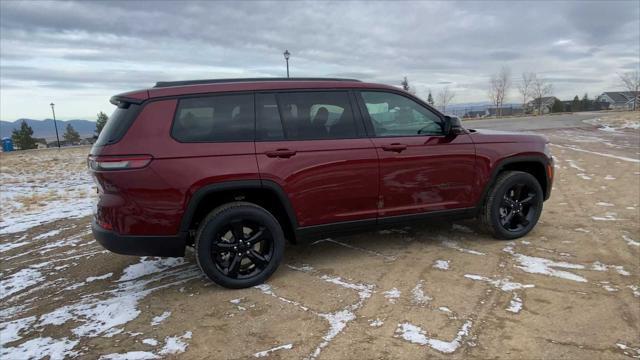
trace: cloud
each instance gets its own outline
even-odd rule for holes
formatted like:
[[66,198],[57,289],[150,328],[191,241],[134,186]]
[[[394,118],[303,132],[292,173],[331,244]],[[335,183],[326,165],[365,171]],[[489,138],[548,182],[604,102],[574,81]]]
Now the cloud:
[[[198,78],[284,76],[283,49],[291,51],[291,72],[293,76],[317,76],[350,77],[396,85],[406,75],[422,97],[430,87],[435,92],[446,85],[455,90],[458,102],[485,101],[488,77],[503,65],[510,66],[515,79],[521,71],[536,71],[556,78],[581,79],[585,81],[561,81],[553,87],[560,97],[579,92],[599,92],[616,86],[611,74],[629,68],[639,57],[640,5],[636,2],[525,2],[274,2],[258,1],[246,2],[170,1],[110,2],[104,1],[34,2],[1,1],[0,8],[0,76],[2,89],[0,117],[8,120],[25,116],[40,117],[47,114],[36,107],[24,108],[21,98],[29,93],[36,99],[54,97],[69,98],[70,118],[110,110],[107,100],[114,93],[150,86],[157,81]],[[82,91],[90,91],[91,95],[75,103],[70,99],[82,99]]]

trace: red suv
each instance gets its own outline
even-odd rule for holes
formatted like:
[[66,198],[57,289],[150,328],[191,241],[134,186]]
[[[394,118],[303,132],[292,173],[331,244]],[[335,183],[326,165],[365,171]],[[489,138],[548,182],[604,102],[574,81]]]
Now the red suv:
[[413,95],[394,87],[348,79],[304,79],[240,79],[161,82],[149,89],[121,94],[110,99],[117,107],[92,149],[88,162],[98,187],[100,197],[92,227],[95,238],[107,249],[120,254],[166,256],[184,256],[185,246],[194,246],[198,264],[207,276],[222,286],[233,288],[249,287],[265,281],[279,266],[286,241],[302,240],[438,217],[455,218],[477,217],[496,238],[511,239],[526,235],[535,225],[552,188],[553,164],[546,138],[537,135],[463,129],[458,118],[446,116]]

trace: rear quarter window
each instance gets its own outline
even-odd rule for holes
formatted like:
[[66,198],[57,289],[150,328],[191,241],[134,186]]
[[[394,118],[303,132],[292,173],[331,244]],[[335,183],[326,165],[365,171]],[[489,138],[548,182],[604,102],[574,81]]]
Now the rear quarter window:
[[140,111],[140,105],[131,104],[126,107],[118,107],[112,114],[107,121],[94,145],[95,146],[103,146],[117,143],[125,134],[132,124]]
[[177,108],[171,132],[173,138],[181,142],[215,142],[250,141],[254,139],[254,127],[255,129],[253,95],[242,94],[240,95],[223,95],[180,99]]

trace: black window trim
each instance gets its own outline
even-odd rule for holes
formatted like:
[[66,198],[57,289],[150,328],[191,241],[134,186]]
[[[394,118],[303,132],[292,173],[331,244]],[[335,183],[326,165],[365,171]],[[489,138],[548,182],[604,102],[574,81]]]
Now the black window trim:
[[367,132],[368,137],[373,138],[387,138],[410,137],[446,137],[445,133],[436,135],[432,134],[399,135],[377,136],[370,116],[363,98],[361,92],[377,92],[390,93],[405,97],[419,104],[437,116],[440,120],[440,126],[443,126],[445,121],[445,115],[440,112],[436,109],[420,99],[405,92],[399,90],[385,89],[372,89],[360,88],[354,91],[358,104]]
[[[256,127],[257,123],[256,118],[256,110],[255,91],[239,91],[237,92],[224,92],[204,93],[184,95],[173,97],[162,98],[157,100],[176,100],[176,105],[172,117],[172,123],[169,132],[170,138],[179,143],[186,144],[200,144],[204,143],[208,144],[223,143],[239,143],[256,142]],[[252,97],[253,109],[253,135],[250,139],[244,140],[219,140],[197,141],[186,141],[180,140],[175,137],[173,132],[180,103],[180,100],[194,98],[208,98],[220,96],[232,96],[235,95],[249,95]]]

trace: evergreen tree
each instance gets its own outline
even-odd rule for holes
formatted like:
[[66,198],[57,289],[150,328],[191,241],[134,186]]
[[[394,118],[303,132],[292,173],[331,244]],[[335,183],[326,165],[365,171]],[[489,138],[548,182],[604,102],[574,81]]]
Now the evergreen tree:
[[21,126],[19,130],[13,130],[12,135],[12,139],[15,145],[22,150],[33,149],[37,147],[35,139],[32,137],[33,133],[33,129],[23,120]]
[[555,113],[559,112],[563,112],[564,110],[564,106],[563,102],[558,99],[555,99],[555,100],[550,111]]
[[108,117],[104,112],[100,111],[97,115],[96,128],[95,133],[99,136],[107,121],[108,121]]
[[576,95],[573,100],[572,104],[571,111],[576,112],[581,111],[581,103],[579,98],[578,95]]
[[436,106],[434,104],[434,101],[431,91],[429,90],[427,101],[428,104],[432,106]]
[[591,101],[588,97],[588,95],[589,94],[585,93],[581,101],[581,109],[587,111],[591,109]]
[[405,91],[409,91],[409,85],[406,75],[401,83],[402,86]]
[[66,130],[63,136],[65,140],[66,141],[71,144],[76,144],[80,142],[80,136],[78,132],[73,128],[71,124],[67,124],[66,129]]

